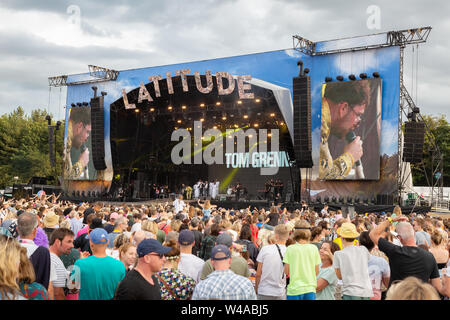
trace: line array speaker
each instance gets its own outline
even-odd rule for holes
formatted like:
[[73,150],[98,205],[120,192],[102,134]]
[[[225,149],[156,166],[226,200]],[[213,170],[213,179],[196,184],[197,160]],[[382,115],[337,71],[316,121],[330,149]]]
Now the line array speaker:
[[424,122],[416,122],[410,121],[405,123],[404,143],[403,148],[403,161],[413,163],[420,163],[423,159],[423,149],[425,130],[425,126]]
[[96,170],[106,170],[105,156],[104,135],[104,96],[98,96],[90,99],[90,103],[91,107],[91,130],[92,152],[93,165]]
[[311,150],[312,152],[311,129],[311,84],[310,77],[305,75],[293,78],[293,89],[294,127],[294,149],[297,162],[297,167],[302,168],[311,168],[313,165]]

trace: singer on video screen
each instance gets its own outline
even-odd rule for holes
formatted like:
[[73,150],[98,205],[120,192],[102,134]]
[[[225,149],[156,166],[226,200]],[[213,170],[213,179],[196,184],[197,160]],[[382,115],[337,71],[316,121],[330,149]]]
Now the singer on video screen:
[[381,78],[354,81],[336,82],[324,84],[322,94],[321,134],[320,155],[319,178],[323,180],[341,180],[368,179],[375,180],[380,178],[380,159],[379,150],[381,122]]
[[64,175],[65,179],[89,179],[89,165],[90,159],[89,155],[90,151],[90,143],[87,143],[91,132],[91,119],[90,108],[80,107],[72,107],[70,111],[67,139],[64,155]]

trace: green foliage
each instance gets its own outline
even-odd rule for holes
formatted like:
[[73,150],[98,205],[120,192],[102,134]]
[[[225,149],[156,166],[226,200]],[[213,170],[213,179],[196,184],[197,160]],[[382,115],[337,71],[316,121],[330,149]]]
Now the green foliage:
[[50,163],[49,154],[48,135],[49,133],[47,121],[45,118],[48,114],[45,110],[33,110],[31,115],[27,115],[21,107],[8,114],[5,114],[0,117],[0,188],[4,188],[7,185],[12,185],[15,176],[19,177],[17,183],[27,183],[32,176],[60,176],[62,171],[63,142],[64,136],[64,122],[56,133],[56,146],[57,150],[55,167],[51,167]]
[[[447,121],[444,115],[436,116],[424,115],[423,118],[428,128],[432,134],[425,134],[424,149],[424,158],[422,164],[415,165],[411,165],[412,170],[413,184],[416,186],[427,186],[431,184],[432,173],[436,166],[437,162],[435,161],[433,168],[432,161],[433,140],[438,147],[443,157],[443,171],[444,187],[450,187],[450,162],[446,161],[446,160],[450,154],[450,125]],[[433,180],[434,184],[437,181]],[[434,139],[432,139],[433,135]]]

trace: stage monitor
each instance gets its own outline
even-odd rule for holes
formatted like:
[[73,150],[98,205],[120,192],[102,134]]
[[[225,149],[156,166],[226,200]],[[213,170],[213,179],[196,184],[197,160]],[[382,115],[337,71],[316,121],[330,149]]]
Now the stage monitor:
[[382,82],[380,78],[354,81],[323,83],[322,96],[320,156],[319,177],[322,180],[380,180],[380,144],[381,122],[381,90]]

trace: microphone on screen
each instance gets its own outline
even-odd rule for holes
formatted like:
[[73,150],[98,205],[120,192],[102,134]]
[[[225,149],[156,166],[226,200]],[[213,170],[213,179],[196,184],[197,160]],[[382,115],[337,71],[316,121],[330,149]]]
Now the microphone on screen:
[[[364,176],[363,168],[360,160],[359,160],[355,162],[355,167],[356,177],[362,179],[366,178]],[[353,141],[356,139],[356,135],[354,131],[349,131],[346,136],[345,138],[348,143],[354,142]]]

